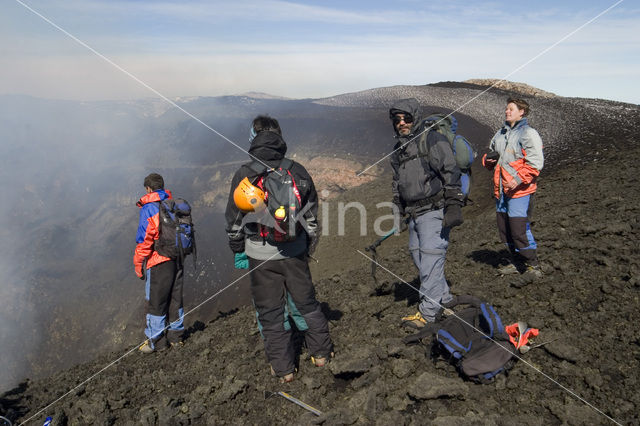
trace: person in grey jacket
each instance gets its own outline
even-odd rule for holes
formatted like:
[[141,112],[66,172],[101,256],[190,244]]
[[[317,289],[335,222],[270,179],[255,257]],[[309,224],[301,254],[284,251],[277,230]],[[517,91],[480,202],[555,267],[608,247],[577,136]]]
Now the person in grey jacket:
[[493,172],[494,194],[496,201],[496,211],[498,229],[501,240],[505,243],[511,255],[506,266],[500,267],[499,272],[504,275],[517,273],[521,270],[534,279],[542,276],[537,256],[537,244],[531,231],[530,220],[533,198],[537,189],[537,179],[544,165],[543,142],[538,132],[529,125],[527,117],[530,108],[526,100],[509,98],[505,110],[505,123],[496,133],[490,142],[489,153],[483,156],[483,165]]
[[[441,309],[441,305],[452,299],[444,273],[445,256],[448,246],[450,229],[463,223],[461,208],[464,198],[461,188],[461,173],[456,163],[452,149],[446,137],[435,131],[429,131],[421,121],[421,109],[417,100],[412,98],[398,101],[393,105],[389,112],[396,135],[397,143],[391,156],[391,164],[393,171],[393,181],[392,185],[393,201],[401,215],[409,214],[409,250],[420,275],[420,301],[417,313],[402,318],[404,325],[420,328],[435,320]],[[427,153],[420,153],[416,142],[423,132],[427,132]]]
[[327,320],[316,298],[308,262],[318,240],[317,212],[318,208],[318,197],[312,178],[301,164],[290,160],[289,170],[300,196],[302,229],[293,241],[270,242],[265,236],[265,232],[274,232],[258,216],[252,217],[238,208],[234,196],[235,190],[246,177],[253,185],[260,186],[266,172],[263,167],[276,168],[284,163],[287,146],[281,135],[281,130],[278,121],[268,116],[258,116],[253,121],[251,129],[251,144],[249,152],[254,161],[245,164],[234,174],[225,214],[230,248],[234,252],[236,269],[250,269],[251,293],[264,340],[265,353],[273,373],[284,382],[293,381],[295,368],[295,353],[292,340],[292,329],[283,321],[289,298],[302,316],[306,325],[305,340],[315,366],[324,366],[333,354],[333,346],[329,333]]

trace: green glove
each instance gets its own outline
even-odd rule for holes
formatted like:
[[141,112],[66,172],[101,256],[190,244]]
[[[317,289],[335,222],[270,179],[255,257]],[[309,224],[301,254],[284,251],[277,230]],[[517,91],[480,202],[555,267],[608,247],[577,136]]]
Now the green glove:
[[249,269],[249,261],[247,256],[245,252],[240,252],[242,253],[235,253],[234,265],[236,269]]

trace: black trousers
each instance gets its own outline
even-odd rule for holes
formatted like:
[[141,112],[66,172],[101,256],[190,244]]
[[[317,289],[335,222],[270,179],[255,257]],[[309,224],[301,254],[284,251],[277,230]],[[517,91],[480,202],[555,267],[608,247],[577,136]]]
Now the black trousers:
[[166,334],[169,342],[177,342],[181,340],[184,331],[183,320],[183,270],[173,259],[154,266],[148,270],[147,293],[147,313],[145,334],[153,340],[161,340],[164,335],[162,331],[166,326],[167,318],[170,324]]
[[262,261],[250,258],[251,280],[251,292],[256,310],[262,326],[266,356],[277,375],[281,377],[295,370],[295,349],[293,345],[291,329],[286,330],[283,321],[286,298],[288,292],[307,324],[308,329],[305,333],[305,340],[310,354],[315,357],[328,357],[333,350],[333,345],[329,334],[328,323],[315,296],[315,290],[305,254],[297,257],[278,260]]

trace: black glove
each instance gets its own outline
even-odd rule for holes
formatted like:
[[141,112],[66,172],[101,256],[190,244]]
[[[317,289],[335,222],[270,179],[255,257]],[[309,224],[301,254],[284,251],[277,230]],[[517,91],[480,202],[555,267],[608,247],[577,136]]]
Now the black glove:
[[405,214],[405,207],[403,204],[399,195],[394,195],[392,202],[396,207],[400,216],[404,216]]
[[319,241],[320,237],[319,233],[316,233],[312,234],[308,234],[307,247],[307,255],[312,256],[315,251],[316,248]]
[[491,151],[486,154],[485,158],[489,160],[497,161],[499,159],[500,155],[498,152],[494,151]]
[[245,250],[245,242],[243,237],[242,239],[238,240],[229,240],[229,246],[234,253],[243,253]]
[[460,206],[456,204],[452,204],[445,207],[444,213],[444,217],[443,226],[451,228],[461,225],[463,221],[462,211]]

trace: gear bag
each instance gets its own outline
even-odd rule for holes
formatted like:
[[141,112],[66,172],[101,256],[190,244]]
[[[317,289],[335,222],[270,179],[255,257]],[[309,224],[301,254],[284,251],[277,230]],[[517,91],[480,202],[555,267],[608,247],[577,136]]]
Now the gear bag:
[[195,238],[195,232],[191,214],[191,208],[189,204],[186,200],[179,198],[174,199],[168,199],[158,202],[160,221],[159,237],[154,244],[154,250],[163,256],[178,260],[183,265],[184,259],[188,254],[193,254],[195,268],[197,254]]
[[431,347],[431,357],[436,358],[441,356],[451,362],[457,369],[461,376],[477,383],[487,384],[492,382],[498,374],[505,373],[513,367],[514,362],[515,348],[511,343],[500,318],[494,307],[472,296],[458,296],[450,302],[442,305],[448,308],[463,304],[472,305],[440,321],[425,326],[419,333],[405,337],[404,343],[415,343],[428,336],[434,336]]
[[287,242],[295,240],[302,230],[302,225],[297,221],[297,216],[301,210],[302,205],[300,193],[297,185],[290,170],[294,163],[291,159],[284,158],[276,168],[268,168],[264,165],[256,161],[252,162],[249,167],[261,175],[256,184],[260,188],[265,192],[266,216],[260,222],[260,236],[271,243]]
[[[445,136],[449,142],[452,148],[456,163],[461,171],[462,191],[466,199],[470,191],[471,171],[472,164],[477,155],[476,151],[468,140],[463,136],[456,133],[458,126],[457,120],[453,115],[449,115],[442,113],[437,113],[429,116],[422,121],[424,128],[430,127]],[[418,151],[420,156],[428,156],[427,135],[430,130],[422,133],[417,142]]]

